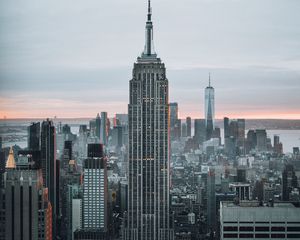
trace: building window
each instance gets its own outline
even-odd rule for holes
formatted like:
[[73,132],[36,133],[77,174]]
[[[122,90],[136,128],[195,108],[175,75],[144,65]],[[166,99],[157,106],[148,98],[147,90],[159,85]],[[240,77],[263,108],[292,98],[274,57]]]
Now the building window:
[[287,227],[287,231],[298,232],[300,232],[300,227],[299,226],[297,227]]
[[291,238],[300,239],[300,234],[287,234],[287,238]]
[[237,238],[238,236],[238,234],[226,233],[227,234],[223,234],[223,238]]
[[285,231],[285,227],[275,226],[277,227],[273,227],[272,226],[271,231],[280,232]]
[[269,234],[255,234],[255,238],[269,238]]
[[262,227],[264,226],[257,226],[256,228],[255,226],[255,231],[269,231],[269,227],[268,226]]
[[223,231],[237,231],[238,229],[238,227],[236,226],[224,226],[223,229]]
[[239,238],[253,238],[253,234],[247,233],[243,234],[239,234]]
[[240,231],[253,231],[253,227],[247,226],[242,226],[238,229],[240,229]]

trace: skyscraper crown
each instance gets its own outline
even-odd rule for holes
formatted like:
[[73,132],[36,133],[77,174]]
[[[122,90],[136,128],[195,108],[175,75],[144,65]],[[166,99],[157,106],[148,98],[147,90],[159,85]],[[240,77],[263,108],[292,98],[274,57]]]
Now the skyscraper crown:
[[145,30],[145,43],[144,50],[142,53],[140,58],[137,59],[140,61],[158,60],[157,59],[157,54],[155,53],[153,39],[153,28],[152,19],[151,21],[152,13],[151,2],[152,1],[148,0],[148,9],[146,25]]

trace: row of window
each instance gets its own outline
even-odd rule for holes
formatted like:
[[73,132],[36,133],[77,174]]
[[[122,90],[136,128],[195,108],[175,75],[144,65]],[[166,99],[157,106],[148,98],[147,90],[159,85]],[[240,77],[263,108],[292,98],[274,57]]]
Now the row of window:
[[[300,232],[300,226],[295,226],[287,227],[287,229],[283,226],[272,226],[271,229],[272,232],[286,232],[284,231],[293,232]],[[240,226],[239,229],[239,231],[245,231],[250,232],[248,231],[253,231],[255,230],[256,232],[261,231],[270,231],[270,227],[268,226],[254,226],[256,227],[248,226]],[[236,226],[224,226],[223,229],[224,232],[229,231],[238,231],[238,227]]]
[[[270,222],[268,221],[255,221],[257,222],[249,221],[239,221],[240,224],[246,223],[257,224],[270,224]],[[284,223],[291,224],[300,224],[300,222],[288,222],[276,221],[272,221],[271,224],[286,224]],[[237,224],[237,222],[235,221],[224,221],[224,224]]]
[[[284,238],[286,237],[285,234],[253,234],[247,233],[237,235],[239,234],[237,234],[231,233],[227,233],[223,235],[223,238],[272,238],[270,239],[279,238]],[[287,238],[300,239],[300,234],[287,234]]]

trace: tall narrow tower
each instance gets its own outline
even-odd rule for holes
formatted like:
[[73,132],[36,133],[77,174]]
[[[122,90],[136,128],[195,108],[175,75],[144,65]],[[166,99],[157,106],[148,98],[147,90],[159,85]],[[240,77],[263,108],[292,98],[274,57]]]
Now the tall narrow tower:
[[47,119],[47,120],[42,122],[41,131],[41,162],[43,182],[44,187],[48,188],[49,194],[49,199],[51,203],[52,207],[52,219],[53,221],[52,226],[53,240],[56,235],[56,220],[58,209],[57,203],[58,205],[57,196],[57,178],[56,155],[56,145],[55,128],[51,120]]
[[150,0],[148,2],[148,13],[146,25],[146,38],[144,51],[134,64],[132,80],[130,80],[130,96],[128,108],[129,128],[129,147],[128,192],[128,209],[123,238],[125,239],[162,240],[173,239],[173,233],[170,229],[169,208],[169,111],[168,86],[165,66],[154,51],[153,42],[153,27],[151,19],[151,9]]
[[211,85],[210,74],[209,75],[209,85],[205,90],[205,117],[206,135],[206,140],[212,139],[211,138],[213,133],[214,125],[215,110],[214,101],[214,89]]

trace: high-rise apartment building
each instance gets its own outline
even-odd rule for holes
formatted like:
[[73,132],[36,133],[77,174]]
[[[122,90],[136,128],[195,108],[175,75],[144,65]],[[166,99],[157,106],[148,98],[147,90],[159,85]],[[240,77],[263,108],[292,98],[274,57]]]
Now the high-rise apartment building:
[[154,51],[153,44],[153,27],[151,17],[151,8],[149,0],[148,5],[148,15],[146,25],[146,41],[144,51],[134,64],[132,80],[130,80],[130,98],[128,107],[129,129],[129,161],[128,184],[128,209],[123,236],[124,239],[162,240],[173,239],[173,233],[170,229],[169,189],[170,185],[169,166],[169,106],[168,81],[166,77],[166,69],[164,64]]
[[[94,155],[94,157],[88,157],[84,162],[83,196],[83,217],[82,226],[85,231],[94,230],[101,232],[107,232],[107,173],[106,158],[105,158],[102,149],[102,155]],[[104,148],[102,144],[98,144],[100,148]]]

